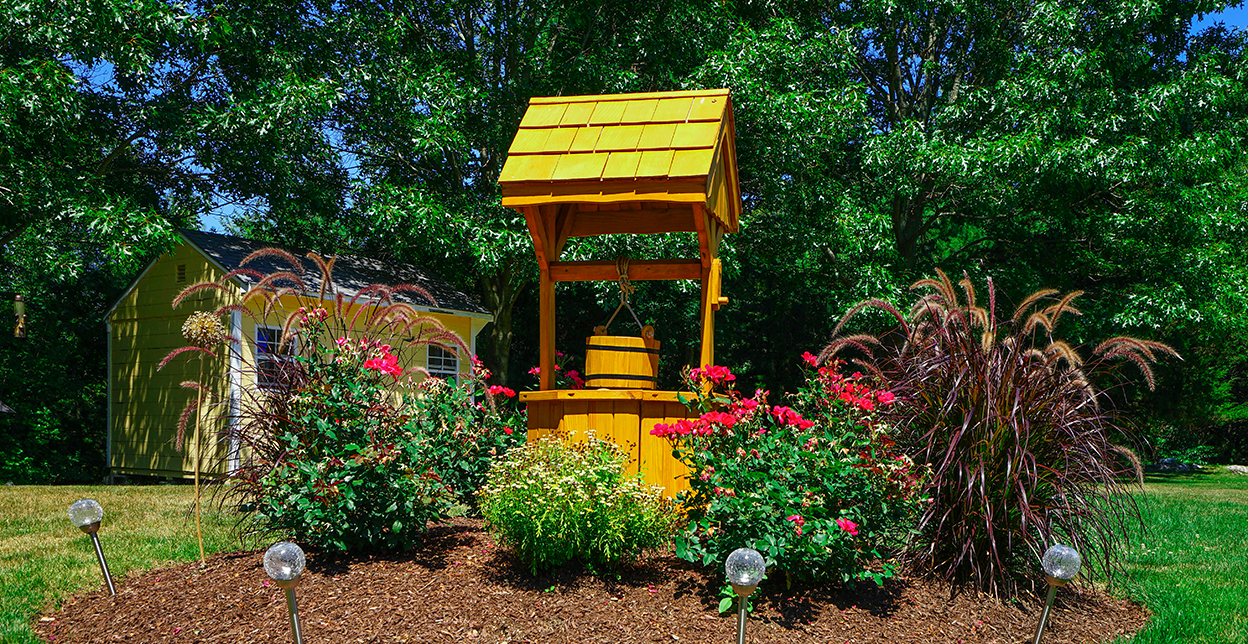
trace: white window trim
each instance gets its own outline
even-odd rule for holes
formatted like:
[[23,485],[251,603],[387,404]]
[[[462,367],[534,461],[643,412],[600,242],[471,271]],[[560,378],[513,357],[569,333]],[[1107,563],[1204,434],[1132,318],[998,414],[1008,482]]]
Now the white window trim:
[[272,325],[256,324],[253,331],[254,347],[254,355],[256,370],[256,385],[262,388],[271,388],[275,384],[263,382],[262,377],[263,370],[260,365],[264,361],[277,361],[283,358],[291,358],[298,354],[298,339],[297,333],[287,346],[284,356],[265,352],[262,358],[260,332],[266,330],[275,332],[279,346],[282,340],[281,336],[283,332],[282,327]]
[[[430,344],[427,349],[426,356],[426,368],[432,377],[437,377],[445,379],[453,379],[458,385],[460,373],[460,358],[457,350],[453,351],[449,351],[436,345]],[[441,351],[454,359],[454,372],[440,366],[436,371],[432,364],[434,357],[432,353],[434,349]]]

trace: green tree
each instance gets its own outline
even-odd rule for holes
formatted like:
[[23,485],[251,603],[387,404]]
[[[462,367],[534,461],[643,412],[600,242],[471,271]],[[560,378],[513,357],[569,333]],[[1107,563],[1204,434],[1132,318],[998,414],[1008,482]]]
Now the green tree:
[[[1244,150],[1248,120],[1244,33],[1217,28],[1191,33],[1193,15],[1221,5],[1103,3],[848,3],[824,7],[792,2],[766,23],[745,21],[722,51],[712,55],[696,76],[699,84],[730,86],[737,110],[742,184],[748,200],[743,232],[728,242],[736,260],[726,288],[736,297],[721,326],[725,359],[766,384],[794,382],[793,356],[829,336],[831,321],[855,298],[890,295],[916,275],[938,267],[992,274],[1009,292],[1027,292],[1041,286],[1088,291],[1086,314],[1073,334],[1079,340],[1123,328],[1184,347],[1200,336],[1201,347],[1226,347],[1218,367],[1164,375],[1166,382],[1205,381],[1240,372],[1245,357],[1230,340],[1245,331],[1244,265]],[[1186,414],[1201,406],[1206,420],[1214,408],[1198,397],[1194,405],[1170,406],[1165,414]],[[1176,393],[1163,386],[1151,407]],[[1219,404],[1234,402],[1224,387]]]
[[312,41],[334,47],[331,55],[309,63],[308,74],[327,77],[336,90],[324,120],[309,123],[327,134],[343,170],[352,178],[348,202],[338,226],[307,226],[302,211],[260,210],[235,222],[235,228],[247,234],[334,250],[341,249],[424,264],[477,293],[496,318],[486,332],[486,360],[501,377],[514,372],[510,359],[515,307],[537,275],[527,228],[519,214],[500,206],[497,179],[516,128],[531,96],[666,89],[675,87],[704,60],[707,44],[725,36],[730,25],[721,9],[700,7],[697,3],[568,1],[564,2],[521,2],[405,3],[384,11],[371,3],[342,2],[312,25],[298,19]]

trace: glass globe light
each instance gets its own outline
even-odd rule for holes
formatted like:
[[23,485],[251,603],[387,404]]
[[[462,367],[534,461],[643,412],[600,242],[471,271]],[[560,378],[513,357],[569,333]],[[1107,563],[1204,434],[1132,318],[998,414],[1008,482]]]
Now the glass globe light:
[[725,564],[725,572],[730,582],[738,586],[756,586],[761,580],[766,570],[766,565],[762,556],[755,549],[741,548],[732,552],[728,557]]
[[1051,547],[1044,554],[1041,562],[1043,570],[1047,575],[1064,582],[1073,579],[1079,572],[1081,565],[1081,558],[1078,552],[1073,548],[1059,544]]
[[269,548],[265,554],[263,560],[264,569],[271,578],[277,581],[291,581],[297,579],[305,569],[305,555],[301,548],[294,543],[286,542],[278,542]]
[[73,524],[81,529],[102,521],[103,515],[103,510],[99,503],[91,499],[80,499],[71,505],[68,510],[69,518]]

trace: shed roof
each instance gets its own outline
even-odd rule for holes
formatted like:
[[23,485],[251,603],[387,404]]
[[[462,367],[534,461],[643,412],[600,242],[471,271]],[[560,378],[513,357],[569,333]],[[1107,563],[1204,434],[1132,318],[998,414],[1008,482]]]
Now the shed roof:
[[515,208],[563,203],[608,204],[651,202],[701,204],[731,231],[736,231],[741,205],[736,173],[733,115],[728,89],[630,94],[533,98],[520,124],[499,179],[503,205]]
[[[432,304],[418,294],[403,292],[394,294],[393,300],[420,307],[438,309],[492,319],[492,315],[472,297],[457,290],[435,275],[414,265],[396,262],[387,262],[350,255],[337,255],[332,275],[334,289],[350,298],[369,285],[380,284],[394,285],[410,284],[422,287],[431,293],[437,301]],[[304,280],[311,291],[320,291],[321,273],[315,262],[306,257],[307,249],[303,249],[216,233],[180,228],[179,233],[190,244],[227,273],[242,267],[241,261],[254,251],[269,248],[280,248],[289,252],[299,259],[304,268]],[[246,267],[262,274],[291,269],[286,262],[270,256],[261,256],[248,263]],[[109,315],[142,278],[141,273],[109,309]],[[254,282],[248,275],[240,274],[235,277],[244,286]]]
[[[332,276],[334,289],[348,297],[373,284],[410,284],[424,288],[437,299],[433,304],[416,294],[402,291],[394,295],[394,300],[426,307],[434,307],[469,313],[486,314],[490,313],[472,297],[457,290],[435,275],[414,265],[397,262],[388,262],[351,255],[336,255]],[[228,271],[242,268],[241,261],[254,251],[266,248],[281,248],[292,253],[303,263],[305,281],[311,290],[319,290],[321,272],[314,262],[306,256],[307,250],[215,233],[183,229],[182,236]],[[279,270],[289,270],[286,262],[271,256],[261,256],[248,263],[246,267],[264,274]],[[245,275],[240,275],[240,280],[247,282],[251,280]]]

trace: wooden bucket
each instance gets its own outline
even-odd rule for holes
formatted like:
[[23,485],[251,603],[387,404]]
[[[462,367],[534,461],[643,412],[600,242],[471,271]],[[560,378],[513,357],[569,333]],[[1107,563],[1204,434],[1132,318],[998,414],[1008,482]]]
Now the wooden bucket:
[[654,337],[654,328],[645,326],[642,337],[605,335],[605,328],[599,327],[595,331],[601,334],[587,338],[587,348],[585,362],[585,388],[641,389],[656,389],[659,358],[659,342]]

